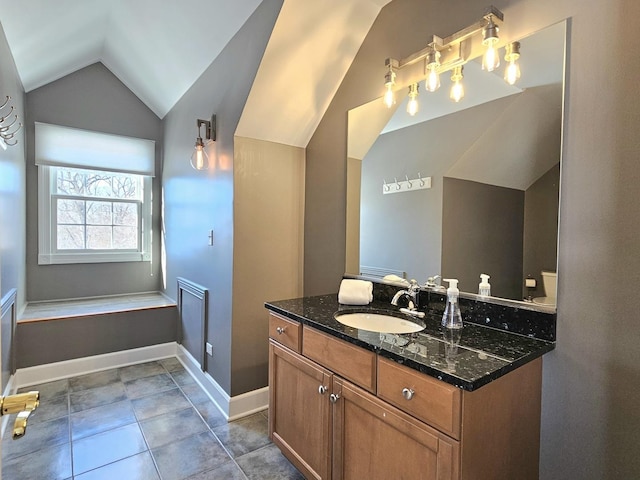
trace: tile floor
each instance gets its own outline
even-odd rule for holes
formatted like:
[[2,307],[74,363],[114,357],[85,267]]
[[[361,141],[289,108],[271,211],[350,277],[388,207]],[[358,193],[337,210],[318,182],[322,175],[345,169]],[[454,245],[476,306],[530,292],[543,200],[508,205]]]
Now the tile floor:
[[29,420],[26,437],[16,441],[11,439],[12,416],[2,444],[2,479],[7,480],[216,480],[256,479],[265,480],[304,479],[268,439],[266,411],[228,423],[176,358],[129,366],[42,384],[21,390],[38,389],[41,394],[41,405]]

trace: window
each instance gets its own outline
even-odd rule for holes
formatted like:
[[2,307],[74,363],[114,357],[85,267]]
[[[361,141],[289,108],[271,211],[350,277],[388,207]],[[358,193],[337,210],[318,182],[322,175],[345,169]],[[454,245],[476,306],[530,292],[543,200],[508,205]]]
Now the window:
[[[152,215],[151,202],[152,176],[143,174],[154,172],[135,164],[136,158],[126,160],[127,152],[118,142],[125,141],[151,142],[147,140],[141,140],[36,123],[36,160],[39,172],[39,264],[122,262],[150,260]],[[131,172],[122,168],[112,171],[108,167],[127,165],[129,161]],[[69,140],[79,133],[89,138]],[[97,152],[87,154],[88,145]],[[153,165],[154,159],[153,153],[149,162]]]

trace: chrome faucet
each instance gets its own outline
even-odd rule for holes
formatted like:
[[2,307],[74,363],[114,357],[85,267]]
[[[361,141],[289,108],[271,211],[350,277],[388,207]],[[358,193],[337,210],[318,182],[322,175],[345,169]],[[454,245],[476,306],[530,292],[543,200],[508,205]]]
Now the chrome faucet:
[[405,290],[399,290],[394,296],[391,301],[391,305],[397,306],[401,297],[406,297],[408,302],[408,307],[399,309],[401,312],[407,314],[423,318],[425,314],[418,310],[420,286],[416,280],[412,279],[407,289]]

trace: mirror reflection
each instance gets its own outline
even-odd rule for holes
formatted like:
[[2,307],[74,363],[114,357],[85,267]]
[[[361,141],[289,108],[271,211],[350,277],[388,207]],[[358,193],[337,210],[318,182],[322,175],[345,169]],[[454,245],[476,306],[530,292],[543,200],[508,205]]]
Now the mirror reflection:
[[[458,278],[460,291],[477,293],[481,273],[490,275],[491,296],[517,300],[527,299],[545,307],[555,307],[558,215],[565,38],[565,22],[561,22],[520,40],[522,77],[514,87],[504,81],[502,68],[491,73],[482,71],[479,58],[464,65],[465,96],[458,104],[449,99],[450,72],[441,74],[442,87],[434,93],[425,91],[421,82],[418,113],[411,117],[406,110],[406,88],[395,92],[399,102],[390,109],[378,98],[349,112],[347,175],[347,273],[377,277],[392,274],[424,283],[428,277]],[[419,178],[431,180],[430,189]]]

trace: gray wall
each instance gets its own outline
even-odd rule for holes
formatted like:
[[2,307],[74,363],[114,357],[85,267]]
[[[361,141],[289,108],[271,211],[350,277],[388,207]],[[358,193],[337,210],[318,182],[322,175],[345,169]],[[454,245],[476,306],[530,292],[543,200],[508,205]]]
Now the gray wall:
[[[640,3],[630,0],[586,2],[582,0],[499,0],[494,3],[511,23],[505,29],[513,35],[530,32],[571,16],[561,187],[557,348],[544,358],[541,448],[541,479],[568,479],[639,478],[640,466],[637,446],[640,442],[640,418],[637,414],[637,400],[640,395],[640,296],[636,295],[640,276],[639,240],[640,234],[640,211],[637,207],[640,181],[637,127],[640,122],[640,96],[634,94],[640,69],[640,56],[627,54],[640,48],[636,22],[640,15]],[[382,10],[307,148],[305,242],[305,294],[336,292],[344,266],[345,233],[346,111],[383,94],[384,58],[403,57],[424,47],[428,33],[446,35],[477,20],[481,5],[471,0],[452,0],[446,3],[420,0],[395,0]],[[611,33],[594,40],[594,31]]]
[[[24,304],[25,294],[25,227],[26,223],[25,202],[25,144],[23,127],[16,136],[18,144],[5,150],[0,149],[0,299],[13,289],[17,288],[17,302],[19,309]],[[0,27],[0,98],[3,102],[7,95],[12,97],[11,103],[19,117],[19,122],[25,124],[24,111],[24,91],[4,35],[4,31]]]
[[524,191],[500,187],[464,180],[445,178],[443,192],[442,262],[442,278],[455,278],[459,280],[459,290],[478,294],[479,274],[484,273],[490,275],[491,292],[493,296],[515,299],[521,299],[523,255]]
[[[558,216],[557,199],[559,195],[560,181],[560,164],[552,168],[525,191],[524,230],[524,250],[523,273],[525,277],[530,276],[537,280],[537,289],[531,289],[532,296],[538,296],[549,295],[543,288],[541,271],[556,271],[557,265],[557,236]],[[523,293],[525,297],[529,294],[528,289],[524,288]]]
[[[160,290],[160,165],[162,138],[162,127],[160,119],[149,109],[101,63],[97,63],[28,93],[26,98],[27,122],[27,267],[28,284],[27,300],[31,301],[60,299],[151,291]],[[37,168],[34,162],[34,125],[36,121],[148,139],[156,141],[156,176],[153,181],[153,215],[152,262],[109,263],[57,265],[37,265],[38,247],[37,193],[38,183]]]
[[[212,343],[214,354],[208,361],[208,372],[227,393],[232,394],[232,349],[242,349],[242,336],[238,335],[232,340],[233,226],[233,181],[234,133],[272,29],[282,4],[282,0],[265,0],[193,86],[185,94],[164,119],[163,214],[163,236],[166,264],[164,291],[172,298],[176,298],[176,277],[183,277],[209,289],[208,341]],[[194,171],[188,163],[197,134],[196,119],[209,119],[214,112],[217,116],[217,139],[215,147],[209,149],[210,154],[217,158],[216,166],[208,171]],[[212,228],[214,232],[215,246],[208,246],[208,234]]]
[[[3,302],[3,314],[0,323],[0,333],[2,337],[2,348],[1,391],[4,391],[11,373],[12,364],[11,360],[14,350],[12,343],[13,333],[12,326],[18,311],[25,305],[25,241],[26,222],[25,155],[24,128],[16,136],[19,143],[4,150],[0,149],[0,298]],[[11,103],[19,117],[19,122],[24,123],[24,92],[3,32],[0,26],[0,99],[8,95],[12,97]]]

